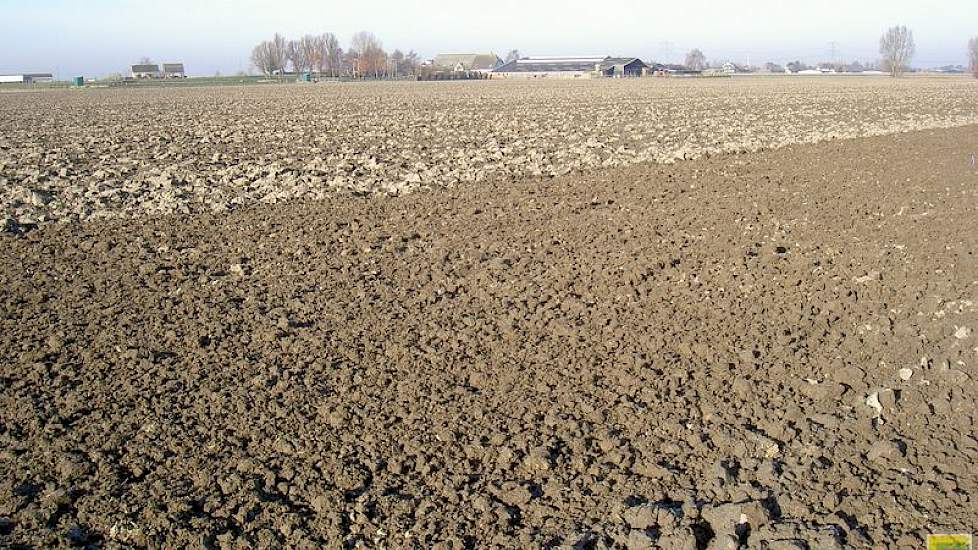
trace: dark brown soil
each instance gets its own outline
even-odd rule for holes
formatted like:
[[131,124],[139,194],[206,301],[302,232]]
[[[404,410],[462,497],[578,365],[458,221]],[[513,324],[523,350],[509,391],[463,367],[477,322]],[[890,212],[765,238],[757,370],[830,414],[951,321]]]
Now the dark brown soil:
[[970,161],[978,145],[978,126],[711,158],[669,166],[647,165],[583,176],[478,185],[411,195],[253,206],[225,213],[51,226],[0,241],[0,545],[136,547],[513,547],[752,548],[921,547],[928,532],[970,532],[978,523],[978,484],[975,394],[978,357],[978,176]]

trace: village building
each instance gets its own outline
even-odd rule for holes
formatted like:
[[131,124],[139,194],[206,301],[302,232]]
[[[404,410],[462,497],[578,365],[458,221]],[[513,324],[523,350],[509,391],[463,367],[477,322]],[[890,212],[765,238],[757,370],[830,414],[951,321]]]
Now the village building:
[[442,70],[457,72],[478,72],[487,73],[504,64],[503,61],[494,53],[486,54],[439,54],[434,59],[432,65]]
[[163,63],[163,78],[186,78],[186,75],[183,63]]
[[669,64],[655,63],[650,68],[649,73],[655,76],[696,76],[702,74],[702,71],[698,70],[693,70],[683,65],[677,64]]
[[135,79],[160,78],[162,77],[162,73],[158,64],[135,64],[130,67],[131,77]]

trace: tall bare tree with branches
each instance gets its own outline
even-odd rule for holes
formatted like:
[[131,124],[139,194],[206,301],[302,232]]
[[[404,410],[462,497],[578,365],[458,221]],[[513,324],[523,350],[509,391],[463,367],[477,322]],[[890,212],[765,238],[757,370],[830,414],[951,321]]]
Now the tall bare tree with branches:
[[251,62],[253,66],[266,76],[270,76],[275,70],[274,64],[272,60],[268,41],[264,41],[253,48],[251,55]]
[[419,55],[414,50],[410,50],[404,57],[404,58],[399,69],[402,74],[409,75],[416,75],[420,62]]
[[324,42],[323,35],[310,36],[308,46],[310,49],[310,55],[309,59],[310,69],[314,71],[320,75],[324,75],[327,65],[326,51]]
[[254,66],[265,75],[269,75],[284,72],[287,60],[287,43],[284,37],[276,33],[272,40],[263,42],[259,44],[252,50],[251,61]]
[[276,70],[280,73],[285,72],[287,60],[287,54],[286,47],[287,41],[281,34],[276,33],[270,43],[270,54]]
[[321,49],[318,44],[319,37],[307,34],[301,37],[298,42],[298,48],[302,59],[304,63],[304,70],[313,71],[319,69],[322,65],[321,58]]
[[336,76],[341,72],[343,57],[343,50],[337,37],[331,33],[323,33],[320,37],[322,47],[324,52],[325,64],[329,71],[331,76]]
[[974,77],[978,79],[978,37],[970,38],[968,45],[969,69]]
[[890,27],[880,39],[880,47],[881,61],[885,69],[894,77],[899,77],[909,68],[909,64],[915,53],[915,45],[912,31],[904,25]]
[[286,44],[286,56],[294,71],[297,75],[305,72],[307,64],[304,52],[299,41],[293,40],[289,40]]
[[355,63],[354,69],[357,77],[372,76],[378,79],[386,69],[386,54],[380,41],[374,34],[367,31],[359,31],[352,36],[350,47],[350,52]]
[[707,62],[705,56],[701,50],[697,48],[688,52],[685,59],[685,65],[688,69],[696,71],[703,71],[707,66]]
[[404,65],[405,55],[400,49],[395,49],[390,55],[388,59],[388,65],[390,66],[391,74],[395,78],[402,74],[402,69]]

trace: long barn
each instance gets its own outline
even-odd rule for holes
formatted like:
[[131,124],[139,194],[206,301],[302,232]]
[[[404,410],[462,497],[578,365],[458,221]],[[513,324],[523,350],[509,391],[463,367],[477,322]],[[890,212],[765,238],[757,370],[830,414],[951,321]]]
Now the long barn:
[[0,75],[0,83],[15,83],[32,84],[36,82],[48,82],[53,80],[52,74],[48,73],[27,73],[23,74]]
[[634,77],[643,76],[649,70],[648,66],[638,58],[620,57],[528,57],[507,63],[493,70],[491,74],[493,78],[583,78],[606,77]]

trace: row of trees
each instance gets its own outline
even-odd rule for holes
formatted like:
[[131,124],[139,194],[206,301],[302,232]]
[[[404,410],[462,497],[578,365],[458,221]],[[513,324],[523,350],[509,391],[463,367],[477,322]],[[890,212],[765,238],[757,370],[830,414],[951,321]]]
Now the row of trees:
[[348,48],[344,50],[334,34],[306,35],[296,40],[290,40],[277,33],[271,40],[264,41],[254,47],[251,56],[252,65],[265,75],[283,74],[290,71],[299,74],[308,72],[326,76],[346,76],[380,78],[415,74],[420,63],[418,55],[412,50],[407,53],[397,50],[389,53],[384,50],[382,42],[370,32],[362,31],[353,35]]
[[[306,35],[296,40],[288,40],[277,32],[272,39],[258,44],[252,51],[251,59],[253,66],[266,75],[283,74],[290,70],[298,74],[310,72],[325,76],[384,77],[417,75],[421,61],[414,51],[405,53],[398,49],[388,54],[384,49],[382,42],[370,32],[360,31],[353,35],[348,48],[344,51],[335,35],[328,33],[317,35]],[[901,76],[909,67],[916,50],[912,30],[902,25],[889,28],[880,39],[880,68],[894,76]],[[709,68],[705,54],[696,47],[687,53],[684,64],[688,69],[700,71]],[[978,79],[978,36],[968,42],[969,70]],[[836,63],[831,68],[854,71],[876,69],[875,65],[856,62],[848,65]],[[796,61],[785,65],[790,71],[797,72],[811,67]],[[520,52],[514,49],[507,53],[505,60],[509,62],[521,58]],[[782,72],[781,66],[768,62],[765,66],[770,72]],[[818,69],[827,64],[818,64]]]
[[[797,72],[809,69],[830,69],[838,71],[859,72],[878,69],[877,65],[870,63],[864,64],[856,60],[851,63],[833,62],[823,62],[813,66],[797,61],[793,61],[783,65],[772,62],[766,62],[761,67],[764,71],[772,73],[784,73],[786,69],[791,72]],[[684,66],[691,70],[701,71],[710,68],[719,69],[726,65],[723,60],[708,62],[701,49],[693,49],[686,55]],[[737,71],[751,72],[756,71],[756,67],[735,64]]]
[[[888,29],[880,39],[880,68],[894,76],[901,76],[910,66],[911,61],[916,52],[916,48],[912,32],[908,27],[900,25]],[[708,66],[707,61],[702,51],[698,49],[694,49],[687,53],[685,60],[685,66],[692,70],[705,70]],[[970,40],[968,46],[969,68],[973,75],[978,79],[978,36]],[[832,64],[819,64],[816,68],[832,68],[857,72],[877,68],[871,64],[862,65],[858,61],[848,65],[836,63]],[[798,61],[786,64],[788,70],[795,72],[811,68]],[[783,72],[783,68],[773,63],[766,63],[765,68],[772,72]]]

